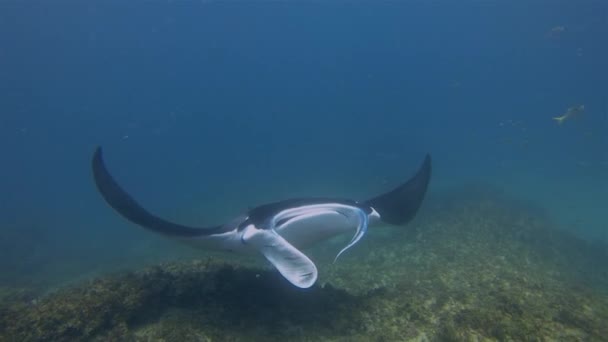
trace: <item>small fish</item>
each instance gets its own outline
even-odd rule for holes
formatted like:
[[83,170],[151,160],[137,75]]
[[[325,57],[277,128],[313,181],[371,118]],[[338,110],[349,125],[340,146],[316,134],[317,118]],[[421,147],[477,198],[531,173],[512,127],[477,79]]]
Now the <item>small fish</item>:
[[583,114],[585,108],[584,105],[575,106],[568,108],[568,109],[563,115],[556,117],[551,118],[556,121],[557,121],[557,123],[561,125],[564,121],[572,119],[579,116]]
[[551,28],[547,33],[546,36],[549,38],[559,38],[566,30],[566,28],[567,27],[559,25],[561,26],[556,26]]

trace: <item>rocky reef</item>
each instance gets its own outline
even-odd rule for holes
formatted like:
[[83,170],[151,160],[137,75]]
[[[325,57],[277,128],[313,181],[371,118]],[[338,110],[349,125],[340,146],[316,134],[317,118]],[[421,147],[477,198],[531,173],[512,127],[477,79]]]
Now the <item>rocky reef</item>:
[[13,341],[273,341],[521,341],[566,340],[602,341],[608,333],[608,248],[604,245],[585,242],[557,229],[541,212],[492,192],[463,192],[426,203],[425,210],[411,225],[403,228],[380,228],[336,263],[331,262],[339,246],[328,244],[310,252],[320,269],[319,284],[308,290],[294,288],[272,269],[253,264],[231,263],[214,258],[167,263],[132,272],[110,275],[64,288],[42,297],[26,290],[0,289],[0,340]]

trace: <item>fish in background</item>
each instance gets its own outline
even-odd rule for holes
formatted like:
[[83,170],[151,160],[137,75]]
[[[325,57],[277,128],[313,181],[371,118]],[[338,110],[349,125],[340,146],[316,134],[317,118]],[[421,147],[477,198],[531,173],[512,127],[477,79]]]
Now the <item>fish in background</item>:
[[566,121],[580,117],[584,113],[585,107],[584,105],[581,105],[577,106],[569,107],[565,113],[560,116],[555,117],[551,118],[561,125]]

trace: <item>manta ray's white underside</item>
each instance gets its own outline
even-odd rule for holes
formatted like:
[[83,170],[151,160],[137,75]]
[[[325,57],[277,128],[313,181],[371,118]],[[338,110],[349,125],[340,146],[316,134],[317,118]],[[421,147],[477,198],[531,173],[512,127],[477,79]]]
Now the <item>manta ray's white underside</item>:
[[338,257],[343,252],[355,244],[363,237],[369,225],[378,221],[380,216],[374,209],[371,214],[367,214],[360,208],[337,203],[324,203],[296,207],[281,211],[267,222],[264,227],[257,227],[251,223],[239,229],[239,223],[245,222],[247,217],[243,218],[241,222],[235,222],[235,228],[224,233],[189,239],[186,242],[198,247],[233,251],[239,253],[259,252],[292,284],[301,288],[308,288],[316,282],[318,274],[315,264],[300,250],[311,246],[316,243],[344,233],[356,232],[350,243],[338,253]]

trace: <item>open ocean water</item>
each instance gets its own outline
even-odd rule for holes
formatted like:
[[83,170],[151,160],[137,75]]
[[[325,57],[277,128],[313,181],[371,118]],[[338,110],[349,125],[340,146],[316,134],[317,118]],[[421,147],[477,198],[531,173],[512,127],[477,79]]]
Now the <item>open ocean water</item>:
[[[510,1],[491,0],[429,1],[267,0],[26,1],[5,0],[0,3],[0,341],[254,341],[429,341],[522,340],[604,341],[608,333],[608,73],[608,3],[602,0]],[[201,251],[144,230],[121,217],[104,202],[93,181],[90,161],[97,146],[103,146],[105,160],[114,177],[146,208],[166,219],[194,226],[210,226],[226,222],[255,206],[287,198],[315,196],[366,199],[396,187],[414,174],[428,152],[432,157],[433,169],[429,189],[415,218],[406,225],[375,227],[334,264],[333,257],[352,239],[350,233],[304,251],[320,269],[317,283],[309,289],[298,289],[285,280],[263,257]]]

